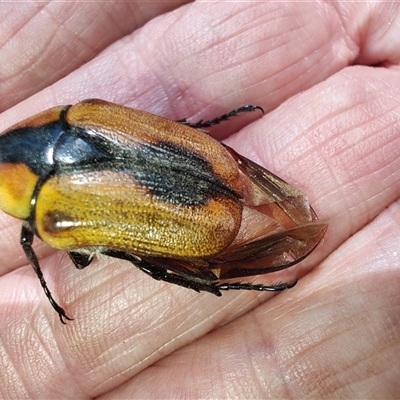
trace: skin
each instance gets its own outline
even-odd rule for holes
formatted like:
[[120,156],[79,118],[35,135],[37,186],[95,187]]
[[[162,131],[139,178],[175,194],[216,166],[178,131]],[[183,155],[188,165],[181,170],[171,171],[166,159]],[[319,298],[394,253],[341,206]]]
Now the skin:
[[35,248],[51,291],[75,320],[63,326],[48,302],[19,245],[20,221],[0,213],[0,357],[2,364],[0,391],[1,398],[302,398],[398,398],[400,394],[400,269],[399,250],[400,138],[399,7],[397,3],[323,3],[234,3],[184,2],[140,3],[60,2],[32,3],[5,3],[1,8],[1,103],[0,130],[48,107],[95,97],[139,108],[173,119],[188,118],[192,121],[212,118],[246,103],[261,105],[267,115],[242,116],[212,130],[212,134],[308,194],[309,199],[320,218],[331,221],[324,243],[303,263],[278,275],[258,276],[256,280],[264,283],[301,278],[297,286],[274,296],[268,293],[228,292],[220,298],[155,281],[125,262],[102,257],[82,272],[74,269],[66,254],[53,250],[36,239]]

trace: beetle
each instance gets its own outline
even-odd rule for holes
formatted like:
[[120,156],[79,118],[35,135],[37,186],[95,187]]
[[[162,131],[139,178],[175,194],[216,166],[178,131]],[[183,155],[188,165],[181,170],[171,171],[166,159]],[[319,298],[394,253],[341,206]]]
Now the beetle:
[[208,135],[204,130],[241,113],[263,109],[258,106],[244,106],[212,120],[191,123],[186,120],[173,121],[142,111],[96,99],[89,99],[76,104],[51,108],[10,127],[0,138],[0,209],[23,221],[20,239],[21,246],[38,277],[44,292],[63,323],[71,319],[53,297],[47,285],[32,245],[35,236],[56,249],[66,250],[76,268],[82,269],[89,265],[96,253],[129,261],[151,277],[198,291],[206,291],[221,297],[221,290],[236,289],[276,291],[292,287],[295,283],[280,283],[268,286],[234,279],[269,273],[287,268],[303,260],[320,242],[327,228],[327,223],[319,221],[304,194],[270,172]]

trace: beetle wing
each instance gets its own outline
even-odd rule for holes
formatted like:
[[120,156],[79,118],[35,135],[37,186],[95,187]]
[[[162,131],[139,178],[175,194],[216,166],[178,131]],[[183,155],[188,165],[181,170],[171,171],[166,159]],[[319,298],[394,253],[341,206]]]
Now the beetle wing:
[[210,266],[221,279],[228,279],[232,278],[270,273],[287,268],[301,261],[310,254],[322,239],[327,228],[327,224],[323,222],[313,222],[308,224],[270,235],[235,248],[235,249],[230,248],[218,257],[210,261]]
[[[236,164],[228,152],[224,150],[223,145],[202,131],[180,123],[139,110],[121,106],[97,99],[88,99],[71,107],[66,116],[66,121],[70,126],[85,127],[86,133],[113,143],[118,149],[117,157],[123,149],[130,150],[136,148],[142,149],[145,145],[160,149],[164,146],[176,149],[177,156],[182,149],[194,158],[196,163],[201,162],[225,183],[230,192],[240,195],[240,183]],[[114,118],[109,118],[111,113]]]
[[[237,200],[227,198],[223,201],[211,199],[205,205],[193,206],[178,205],[153,194],[157,188],[158,178],[149,188],[143,185],[128,171],[95,170],[86,172],[56,175],[48,179],[42,186],[36,200],[36,227],[39,237],[53,247],[66,250],[78,250],[84,248],[107,248],[141,254],[149,254],[174,258],[204,258],[218,253],[231,243],[240,224],[241,205]],[[176,185],[180,186],[184,196],[185,177],[181,177],[181,182],[176,181]],[[163,180],[160,188],[166,192],[165,196],[170,196]],[[168,191],[179,194],[179,187],[170,187]],[[197,187],[201,186],[201,181],[196,181]],[[155,176],[149,176],[149,180]],[[239,220],[237,224],[235,218]]]
[[[213,269],[220,279],[224,279],[269,273],[287,268],[303,260],[318,244],[322,240],[327,228],[327,222],[320,222],[304,194],[270,172],[226,146],[238,164],[244,180],[248,179],[246,194],[244,201],[245,207],[244,214],[247,210],[247,219],[245,216],[238,236],[231,246],[226,249],[216,257],[209,261],[209,268]],[[248,227],[262,225],[256,233],[247,234]]]
[[[238,164],[239,168],[242,173],[245,180],[250,180],[247,184],[247,196],[245,196],[245,205],[252,207],[272,216],[279,222],[288,227],[299,225],[317,220],[317,216],[309,204],[306,195],[269,171],[238,153],[229,147],[224,145],[231,154]],[[268,207],[270,208],[268,214]]]

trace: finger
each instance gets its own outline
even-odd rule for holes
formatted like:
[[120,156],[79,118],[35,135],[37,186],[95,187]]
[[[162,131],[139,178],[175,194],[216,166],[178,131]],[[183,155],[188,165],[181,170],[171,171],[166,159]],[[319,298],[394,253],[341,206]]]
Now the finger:
[[185,2],[158,2],[149,7],[146,1],[107,3],[68,1],[69,2],[10,2],[3,4],[0,11],[1,33],[0,59],[2,67],[0,74],[0,95],[2,99],[2,111],[57,81],[90,60],[112,43],[137,29],[149,20],[180,5]]
[[[39,94],[12,114],[5,114],[1,123],[6,127],[31,114],[54,105],[73,103],[89,97],[97,97],[123,104],[138,107],[174,119],[191,117],[195,120],[212,118],[247,102],[261,103],[267,112],[294,94],[321,81],[350,63],[357,55],[357,49],[340,30],[340,23],[335,10],[321,16],[320,9],[311,4],[295,4],[291,7],[282,7],[277,3],[256,2],[250,5],[246,3],[226,4],[228,3],[191,3],[146,25],[135,34],[118,41],[80,69],[54,85],[49,90]],[[193,21],[197,22],[195,27],[196,37],[189,33],[194,32]]]

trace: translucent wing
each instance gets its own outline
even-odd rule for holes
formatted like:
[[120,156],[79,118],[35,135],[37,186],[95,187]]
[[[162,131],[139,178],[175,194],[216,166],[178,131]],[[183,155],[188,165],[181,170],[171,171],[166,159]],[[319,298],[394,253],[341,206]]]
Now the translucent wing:
[[[209,266],[220,279],[224,279],[269,273],[289,267],[299,262],[309,255],[323,238],[327,228],[327,223],[319,221],[315,213],[304,194],[270,172],[227,147],[230,152],[237,162],[247,186],[247,195],[244,201],[245,210],[241,229],[235,242],[216,257],[209,261]],[[251,227],[257,225],[256,232]]]

